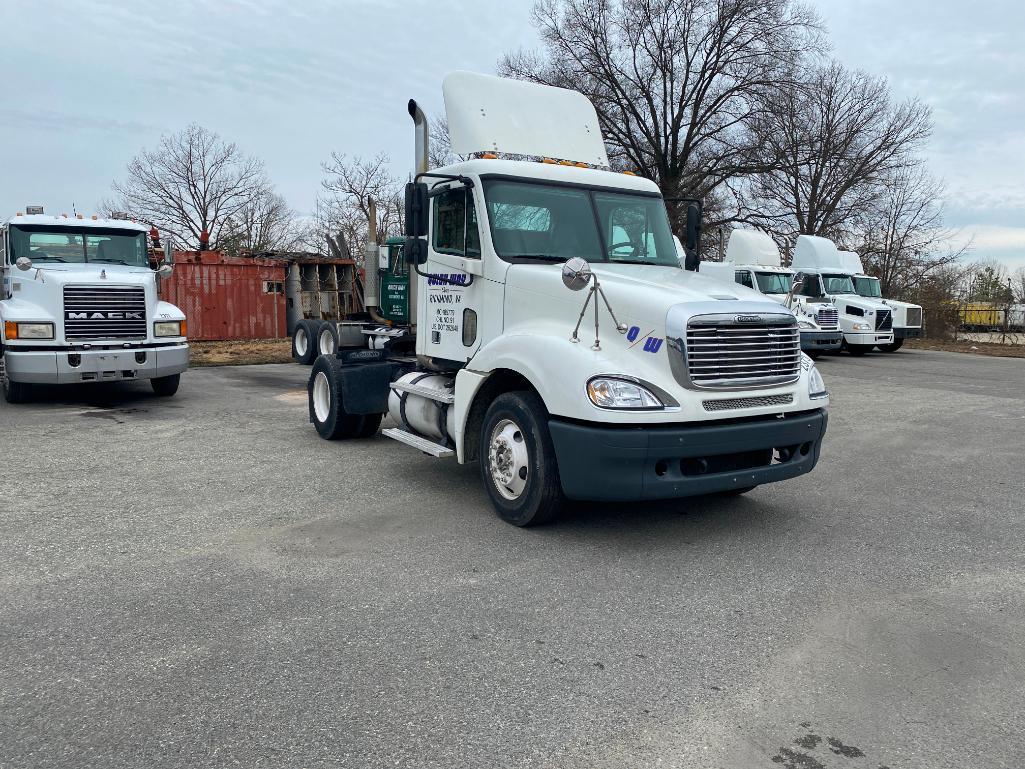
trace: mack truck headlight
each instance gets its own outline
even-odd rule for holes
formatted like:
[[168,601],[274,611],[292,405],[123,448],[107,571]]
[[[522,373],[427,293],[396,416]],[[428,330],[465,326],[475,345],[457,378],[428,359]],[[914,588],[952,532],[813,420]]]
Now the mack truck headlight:
[[818,399],[828,397],[828,393],[823,379],[816,366],[812,365],[809,371],[808,386],[809,397],[812,399]]
[[614,377],[595,377],[588,382],[586,388],[588,396],[592,403],[600,408],[619,409],[663,409],[666,404],[661,400],[649,389],[638,382]]
[[869,323],[857,322],[859,323],[854,323],[852,327],[854,331],[873,331],[872,327]]
[[154,337],[177,337],[186,335],[186,323],[183,321],[159,321],[154,323]]
[[24,322],[6,321],[4,331],[6,339],[29,339],[50,340],[54,339],[54,324],[49,322]]

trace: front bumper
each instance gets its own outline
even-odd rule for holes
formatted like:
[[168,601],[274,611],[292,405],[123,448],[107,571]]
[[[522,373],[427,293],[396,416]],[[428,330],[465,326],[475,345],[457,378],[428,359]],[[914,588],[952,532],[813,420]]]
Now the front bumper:
[[894,327],[893,331],[895,339],[918,338],[922,337],[923,333],[923,329],[920,327]]
[[800,333],[801,349],[805,351],[824,351],[840,349],[843,339],[843,335],[841,331],[814,331],[802,329]]
[[609,427],[550,420],[549,427],[556,454],[563,491],[572,499],[618,501],[677,498],[749,487],[795,477],[811,471],[816,464],[827,423],[825,408],[793,415],[760,417],[748,420],[660,427]]
[[892,343],[894,337],[892,331],[884,332],[844,332],[843,337],[847,344],[874,346],[878,344],[888,344]]
[[[183,372],[188,368],[189,350],[187,343],[149,348],[60,351],[21,351],[8,346],[3,353],[7,376],[13,381],[26,383],[65,384],[86,382],[157,378]],[[78,365],[72,365],[71,355],[81,356]],[[142,361],[137,360],[137,355],[143,357]]]

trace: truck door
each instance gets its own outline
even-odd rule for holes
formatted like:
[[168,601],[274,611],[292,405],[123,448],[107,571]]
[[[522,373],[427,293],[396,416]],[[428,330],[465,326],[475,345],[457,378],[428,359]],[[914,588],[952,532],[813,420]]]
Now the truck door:
[[484,289],[479,223],[474,197],[475,189],[453,184],[432,197],[428,257],[424,272],[428,274],[422,303],[423,311],[417,335],[425,338],[424,351],[428,356],[464,363],[469,360],[480,345],[478,329],[478,316]]

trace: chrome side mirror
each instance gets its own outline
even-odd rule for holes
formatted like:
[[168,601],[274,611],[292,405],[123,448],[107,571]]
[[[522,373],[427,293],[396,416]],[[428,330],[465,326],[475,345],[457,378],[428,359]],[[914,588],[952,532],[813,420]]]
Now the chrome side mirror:
[[23,271],[26,271],[32,268],[33,264],[30,258],[23,256],[17,258],[15,264],[17,268]]
[[562,269],[562,281],[567,288],[573,291],[579,291],[586,287],[590,282],[592,275],[590,267],[587,261],[580,257],[573,257],[565,262]]
[[785,305],[787,308],[791,308],[795,294],[801,289],[804,283],[804,279],[803,275],[799,274],[794,277],[788,294],[786,300]]
[[168,278],[172,275],[173,271],[173,266],[167,263],[163,263],[156,271],[156,274],[158,278],[164,279]]

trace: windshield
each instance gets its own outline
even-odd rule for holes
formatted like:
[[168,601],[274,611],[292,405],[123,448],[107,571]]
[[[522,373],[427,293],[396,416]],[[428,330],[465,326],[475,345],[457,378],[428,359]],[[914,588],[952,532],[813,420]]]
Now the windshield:
[[853,277],[853,279],[857,294],[864,297],[881,298],[880,281],[876,278],[865,276]]
[[500,180],[486,180],[484,189],[492,238],[497,254],[507,261],[563,261],[580,256],[590,262],[602,262],[680,266],[662,197],[592,189]]
[[756,277],[759,289],[762,293],[773,294],[785,294],[789,293],[792,281],[791,276],[785,273],[763,272],[757,272]]
[[30,258],[35,263],[87,263],[120,264],[143,267],[148,266],[147,246],[145,233],[113,228],[75,227],[48,228],[44,225],[12,225],[10,229],[11,262],[22,256]]
[[850,276],[846,275],[832,274],[823,274],[822,277],[825,293],[829,295],[840,294],[855,294],[854,287]]

